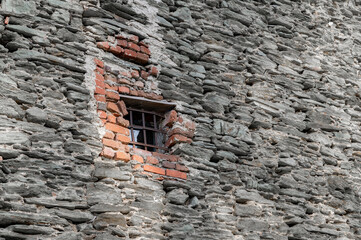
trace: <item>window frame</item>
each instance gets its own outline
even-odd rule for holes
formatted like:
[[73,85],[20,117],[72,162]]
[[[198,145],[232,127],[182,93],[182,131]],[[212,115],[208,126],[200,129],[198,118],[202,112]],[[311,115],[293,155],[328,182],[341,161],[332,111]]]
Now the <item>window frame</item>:
[[[164,116],[154,111],[152,111],[136,108],[131,107],[127,107],[127,109],[129,117],[129,126],[128,128],[130,132],[131,141],[128,143],[134,148],[136,148],[136,146],[143,146],[145,151],[154,152],[158,152],[159,154],[160,150],[162,150],[167,153],[168,148],[160,145],[161,144],[157,143],[157,138],[154,139],[155,143],[154,145],[150,144],[147,143],[147,132],[146,130],[154,132],[154,133],[156,137],[156,133],[162,134],[164,138],[166,135],[166,131],[165,131],[161,128],[160,127],[160,123],[158,129],[157,126],[157,115],[161,120],[160,122],[164,120]],[[135,139],[134,134],[134,130],[136,129],[140,129],[143,134],[144,143],[134,141]],[[137,112],[141,113],[142,117],[142,126],[140,125],[135,125],[134,122],[133,112]],[[149,114],[153,117],[154,128],[146,126],[145,115],[145,114]],[[154,150],[155,151],[150,151],[149,148],[153,148]]]

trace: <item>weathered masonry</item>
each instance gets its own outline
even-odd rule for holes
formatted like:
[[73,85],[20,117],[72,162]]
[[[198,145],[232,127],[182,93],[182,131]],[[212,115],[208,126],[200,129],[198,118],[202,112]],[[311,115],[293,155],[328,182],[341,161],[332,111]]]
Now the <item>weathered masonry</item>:
[[322,1],[182,0],[0,0],[0,239],[48,239],[65,240],[160,239],[309,240],[350,240],[361,239],[361,132],[360,37],[361,1]]

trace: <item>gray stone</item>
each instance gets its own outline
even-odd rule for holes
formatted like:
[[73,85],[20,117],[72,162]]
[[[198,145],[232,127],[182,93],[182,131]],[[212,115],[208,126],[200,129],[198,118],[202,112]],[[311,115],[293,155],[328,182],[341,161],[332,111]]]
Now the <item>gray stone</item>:
[[19,144],[26,145],[29,141],[29,136],[23,132],[15,131],[8,132],[0,131],[0,144],[4,144],[8,145],[15,144]]
[[18,104],[12,99],[1,97],[0,98],[0,115],[4,115],[10,118],[22,119],[23,118],[25,114],[24,112]]
[[246,218],[238,220],[237,225],[238,230],[243,231],[254,231],[261,232],[266,230],[269,228],[269,224],[265,221],[260,220],[251,218]]
[[96,229],[102,229],[108,226],[117,226],[126,227],[126,220],[123,214],[115,213],[103,213],[99,215],[98,215],[95,220],[93,224]]
[[36,5],[36,1],[15,0],[4,0],[2,3],[2,9],[6,11],[12,12],[20,14],[26,14],[34,17],[37,12]]
[[32,225],[12,225],[11,227],[14,232],[26,234],[35,234],[50,235],[56,231],[53,228],[49,227],[38,226]]
[[262,210],[260,207],[252,205],[246,204],[247,205],[236,204],[234,214],[237,216],[244,217],[259,216],[262,214]]
[[36,107],[33,107],[26,110],[26,117],[29,122],[31,122],[43,124],[45,123],[47,119],[47,115],[46,112],[41,109]]
[[24,35],[26,37],[31,37],[35,36],[44,38],[45,36],[46,38],[47,33],[43,31],[39,30],[34,30],[36,29],[29,28],[25,26],[15,25],[7,25],[6,28],[13,31],[18,32],[20,34]]
[[56,210],[55,213],[58,216],[62,218],[64,218],[73,222],[74,223],[80,223],[89,221],[93,219],[93,215],[88,212],[81,211],[77,210],[71,210],[64,209],[60,210]]
[[166,196],[168,200],[172,203],[180,205],[184,205],[188,198],[189,197],[188,194],[184,193],[185,192],[181,189],[175,189],[169,192],[168,192]]
[[190,9],[186,7],[182,7],[184,8],[178,8],[173,14],[172,12],[172,16],[173,16],[182,21],[192,21],[192,18]]
[[1,212],[0,217],[0,226],[5,227],[10,225],[19,224],[25,224],[23,225],[30,224],[58,224],[62,226],[66,226],[70,224],[65,220],[55,216],[51,216],[46,214],[28,213],[24,212]]

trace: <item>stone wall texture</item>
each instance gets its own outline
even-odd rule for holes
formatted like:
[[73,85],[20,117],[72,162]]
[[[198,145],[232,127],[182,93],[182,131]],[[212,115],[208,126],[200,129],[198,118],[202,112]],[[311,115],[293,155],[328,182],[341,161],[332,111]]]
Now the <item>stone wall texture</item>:
[[[361,65],[361,0],[318,0],[114,0],[0,0],[0,239],[48,239],[65,240],[162,239],[309,240],[353,240],[361,239]],[[174,110],[167,113],[164,125],[167,129],[169,153],[157,154],[129,147],[125,106],[119,94],[147,99],[174,103]]]

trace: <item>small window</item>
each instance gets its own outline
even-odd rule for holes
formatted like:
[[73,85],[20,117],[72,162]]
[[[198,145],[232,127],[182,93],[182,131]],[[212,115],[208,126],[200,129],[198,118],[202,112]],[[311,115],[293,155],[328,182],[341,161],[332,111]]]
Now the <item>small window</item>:
[[165,129],[162,129],[161,124],[164,119],[164,115],[175,107],[175,103],[168,102],[148,99],[141,97],[125,95],[120,95],[121,100],[124,101],[125,105],[127,108],[128,114],[124,118],[129,121],[130,138],[131,140],[129,144],[130,147],[137,148],[152,152],[166,153],[168,149],[165,146],[166,138],[166,134]]
[[124,117],[129,121],[130,125],[129,126],[131,143],[130,141],[129,146],[132,147],[137,148],[153,152],[157,152],[164,153],[168,149],[164,146],[165,144],[166,136],[165,132],[161,129],[160,124],[163,119],[163,116],[155,112],[147,111],[142,109],[128,108],[128,115]]

